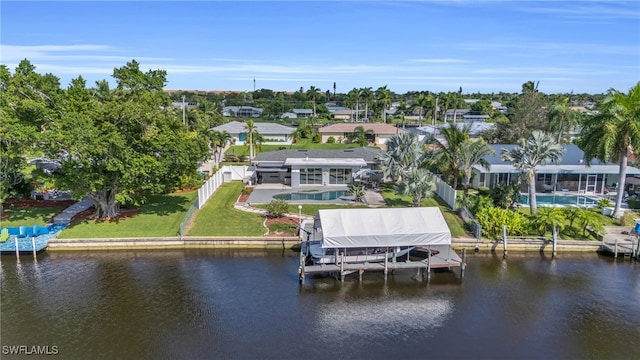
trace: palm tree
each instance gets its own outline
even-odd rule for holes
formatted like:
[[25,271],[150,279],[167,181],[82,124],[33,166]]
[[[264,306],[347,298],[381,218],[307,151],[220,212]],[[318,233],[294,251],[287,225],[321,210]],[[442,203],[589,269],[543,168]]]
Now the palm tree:
[[368,118],[369,116],[368,110],[369,102],[372,100],[373,96],[372,88],[371,87],[368,87],[360,89],[360,98],[364,101],[365,105],[365,118]]
[[463,127],[451,126],[443,128],[441,134],[445,141],[441,141],[433,136],[430,139],[433,143],[435,147],[434,151],[432,152],[434,161],[444,167],[449,176],[452,177],[452,187],[457,190],[458,180],[460,173],[459,161],[462,144],[470,139],[470,126],[468,125]]
[[[358,118],[359,114],[358,115],[359,110],[360,94],[360,90],[356,88],[353,89],[347,93],[345,100],[346,104],[351,108],[355,107],[355,119],[357,122]],[[352,123],[353,121],[353,115],[351,121]]]
[[580,113],[567,107],[569,101],[569,97],[565,97],[558,103],[552,105],[548,113],[549,124],[548,128],[550,132],[557,133],[557,142],[561,144],[564,135],[575,128],[580,122]]
[[400,194],[412,196],[413,204],[416,207],[420,206],[421,199],[431,197],[436,189],[435,176],[429,171],[423,168],[412,168],[409,172],[405,174],[405,180],[399,184],[396,185],[396,189]]
[[520,171],[522,176],[528,185],[529,203],[531,215],[535,215],[537,209],[536,196],[536,179],[537,167],[551,162],[558,161],[562,158],[563,152],[563,147],[556,142],[552,135],[537,130],[532,132],[531,136],[525,139],[520,139],[519,145],[510,150],[502,149],[501,161],[510,161],[514,167]]
[[532,216],[532,220],[531,222],[533,229],[538,230],[540,236],[544,236],[548,229],[552,230],[554,227],[560,230],[564,227],[565,221],[564,214],[560,208],[544,207],[540,209],[536,214]]
[[425,93],[420,93],[417,97],[412,100],[411,109],[414,110],[418,110],[418,125],[421,126],[422,122],[422,115],[426,108],[428,108],[430,103],[429,97],[424,94]]
[[348,187],[348,194],[354,197],[354,201],[357,202],[363,202],[366,193],[364,185],[360,186],[354,184],[350,184]]
[[233,137],[226,131],[221,131],[223,132],[213,130],[210,134],[211,145],[214,151],[214,156],[216,164],[219,164],[221,160],[222,152],[227,145],[233,143]]
[[258,134],[254,123],[251,119],[246,121],[245,126],[245,130],[246,128],[248,133],[249,139],[249,157],[250,161],[252,160],[254,155],[253,148],[255,141],[254,137]]
[[316,118],[316,98],[318,97],[320,90],[314,86],[312,86],[307,90],[306,94],[308,98],[312,101],[313,111],[313,118]]
[[376,94],[377,100],[381,107],[381,114],[382,122],[386,124],[386,112],[392,102],[391,91],[387,89],[387,85],[381,87],[376,90]]
[[[640,148],[640,81],[626,95],[614,89],[609,89],[607,97],[600,106],[601,113],[594,117],[586,118],[577,143],[584,152],[585,161],[589,164],[594,157],[602,161],[608,161],[619,162],[619,189],[624,190],[629,155]],[[621,216],[620,210],[624,191],[618,191],[616,198],[615,207],[612,215],[615,219]]]
[[462,171],[464,192],[465,196],[467,195],[470,183],[473,167],[479,165],[488,170],[490,169],[490,163],[484,158],[488,155],[491,155],[495,153],[493,149],[486,144],[483,139],[472,140],[468,139],[461,144],[457,159],[458,167]]
[[420,167],[424,160],[424,156],[421,143],[416,136],[408,132],[402,132],[391,136],[386,143],[387,151],[378,156],[384,176],[396,181],[400,181],[404,179],[405,174],[411,169]]

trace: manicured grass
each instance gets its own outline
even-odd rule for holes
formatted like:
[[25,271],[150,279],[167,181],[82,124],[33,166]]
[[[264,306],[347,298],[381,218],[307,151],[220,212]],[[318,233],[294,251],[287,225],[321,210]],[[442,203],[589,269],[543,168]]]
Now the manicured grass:
[[234,209],[233,207],[239,196],[244,185],[239,180],[234,182],[226,183],[219,187],[203,208],[199,210],[194,220],[193,225],[186,234],[189,236],[262,236],[267,230],[263,225],[264,217],[260,214],[252,213]]
[[152,237],[177,236],[180,224],[189,208],[197,196],[197,190],[185,193],[153,196],[139,208],[139,214],[132,217],[110,222],[97,222],[93,220],[82,220],[72,225],[61,232],[58,238],[112,238],[135,237]]
[[[318,211],[322,209],[333,209],[356,208],[367,208],[367,206],[363,204],[357,205],[349,205],[327,204],[302,204],[301,214],[307,216],[316,216]],[[297,215],[299,212],[298,205],[289,205],[288,213],[292,215]],[[266,209],[266,204],[254,205],[257,208]]]
[[66,207],[62,206],[39,208],[31,207],[33,208],[17,208],[10,205],[4,209],[10,213],[10,218],[0,221],[0,227],[7,227],[30,226],[38,225],[42,226],[51,223],[53,216],[62,211]]

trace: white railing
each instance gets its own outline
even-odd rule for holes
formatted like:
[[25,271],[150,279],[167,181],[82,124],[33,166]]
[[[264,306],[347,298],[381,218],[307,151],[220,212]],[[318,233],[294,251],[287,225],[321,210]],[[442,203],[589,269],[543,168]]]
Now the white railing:
[[447,203],[452,209],[456,210],[456,191],[449,185],[440,178],[441,177],[436,176],[436,183],[437,187],[436,191],[437,195]]
[[250,178],[254,172],[248,170],[248,166],[232,166],[226,165],[222,167],[205,182],[202,187],[198,189],[198,196],[197,205],[198,209],[202,208],[208,200],[223,183],[238,180],[244,180]]

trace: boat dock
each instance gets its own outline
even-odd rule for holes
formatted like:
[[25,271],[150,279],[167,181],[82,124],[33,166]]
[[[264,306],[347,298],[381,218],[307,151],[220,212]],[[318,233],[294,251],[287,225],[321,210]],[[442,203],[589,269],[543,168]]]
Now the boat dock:
[[376,271],[384,273],[385,281],[389,272],[393,273],[397,270],[416,270],[415,278],[425,277],[430,278],[431,274],[431,269],[451,269],[455,267],[460,268],[461,280],[464,276],[464,270],[466,266],[465,259],[465,249],[463,249],[461,258],[449,245],[434,245],[429,247],[421,247],[413,250],[410,257],[405,261],[387,260],[383,262],[369,262],[349,263],[342,261],[342,256],[336,256],[336,262],[329,264],[309,264],[306,255],[305,247],[303,246],[300,256],[300,265],[298,270],[300,283],[304,283],[305,276],[317,274],[322,275],[334,275],[343,282],[346,275],[357,273],[361,282],[364,271]]
[[611,255],[615,258],[620,257],[624,257],[628,256],[631,258],[638,258],[640,251],[640,243],[631,239],[616,239],[608,242],[603,241],[598,250],[599,252],[607,255]]

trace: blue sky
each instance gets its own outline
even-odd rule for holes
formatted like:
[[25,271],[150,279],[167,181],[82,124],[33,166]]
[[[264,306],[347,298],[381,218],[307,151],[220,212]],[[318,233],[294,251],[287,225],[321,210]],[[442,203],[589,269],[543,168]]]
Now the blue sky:
[[626,92],[640,80],[640,1],[401,1],[132,1],[4,1],[0,1],[0,62],[13,70],[20,60],[28,58],[41,73],[49,72],[60,77],[63,88],[81,74],[92,86],[96,80],[111,79],[112,70],[135,58],[144,70],[161,69],[168,71],[167,89],[229,90],[250,91],[261,88],[290,92],[311,86],[332,91],[334,81],[338,92],[347,92],[353,88],[386,86],[394,92],[421,91],[457,91],[461,86],[464,92],[519,92],[525,81],[539,81],[539,89],[546,93],[602,93],[611,88]]

